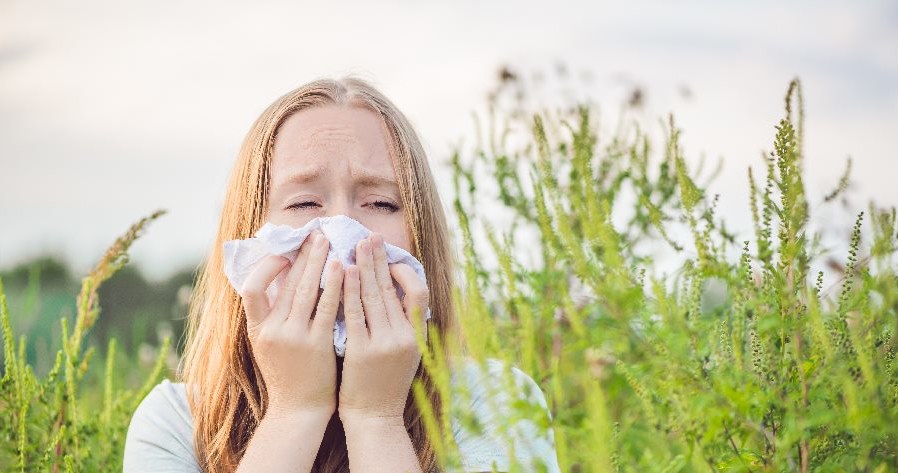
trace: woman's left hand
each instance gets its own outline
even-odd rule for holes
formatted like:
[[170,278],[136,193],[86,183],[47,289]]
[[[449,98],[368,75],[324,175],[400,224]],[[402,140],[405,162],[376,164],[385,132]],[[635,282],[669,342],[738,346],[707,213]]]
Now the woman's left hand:
[[[429,293],[426,285],[409,265],[398,263],[388,265],[382,235],[373,232],[369,237],[360,241],[356,248],[356,265],[347,266],[344,274],[343,299],[347,338],[338,403],[338,412],[343,423],[374,419],[401,424],[410,387],[421,360],[415,329],[426,330],[424,315],[429,303]],[[400,300],[393,282],[393,277],[403,289],[404,297]],[[417,323],[411,320],[417,314]]]

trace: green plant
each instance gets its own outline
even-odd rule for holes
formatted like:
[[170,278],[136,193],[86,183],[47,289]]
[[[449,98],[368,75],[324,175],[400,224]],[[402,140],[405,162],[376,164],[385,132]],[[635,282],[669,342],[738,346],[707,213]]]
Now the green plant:
[[139,403],[162,376],[170,339],[164,339],[154,368],[139,389],[126,389],[116,384],[116,342],[114,338],[109,340],[102,386],[85,386],[85,375],[92,366],[95,346],[84,346],[84,338],[96,321],[100,311],[98,292],[99,287],[129,261],[127,251],[149,222],[161,216],[165,211],[157,211],[136,223],[109,248],[94,269],[83,280],[77,300],[77,313],[70,334],[69,319],[64,317],[60,320],[62,329],[61,348],[56,352],[55,363],[45,375],[36,374],[26,358],[26,338],[19,337],[17,348],[11,325],[3,284],[0,279],[0,322],[2,326],[4,363],[0,387],[0,453],[0,471],[121,471],[124,439],[131,416]]
[[[508,136],[520,138],[509,121],[465,161],[459,151],[452,157],[456,211],[463,244],[464,285],[458,296],[463,331],[475,359],[501,358],[529,373],[546,392],[552,417],[550,422],[531,403],[519,402],[508,419],[531,417],[553,431],[563,471],[614,472],[675,471],[898,471],[898,275],[892,258],[896,248],[896,208],[858,212],[837,298],[824,291],[824,272],[811,269],[835,252],[821,247],[819,234],[808,227],[812,209],[803,184],[803,109],[798,79],[789,84],[784,116],[776,126],[772,152],[766,158],[766,178],[761,189],[748,169],[754,239],[739,241],[716,214],[717,196],[710,197],[684,159],[673,117],[667,125],[667,142],[661,160],[652,159],[650,139],[637,127],[609,138],[600,148],[591,110],[584,105],[561,117],[533,114],[528,142],[513,150]],[[662,246],[685,261],[673,277],[656,273],[655,253]],[[441,452],[447,463],[458,462],[445,424]],[[872,243],[864,251],[860,237],[865,215],[872,220]],[[836,190],[820,200],[822,205],[847,189],[848,170]],[[721,303],[711,304],[711,283],[726,289]],[[441,374],[446,367],[425,356],[431,369]],[[449,394],[446,373],[434,377]],[[510,224],[498,229],[495,223],[503,212]],[[626,224],[612,223],[614,213],[627,216]]]
[[[583,106],[557,116],[542,112],[526,120],[524,133],[507,123],[465,161],[460,151],[453,156],[454,207],[462,240],[461,286],[455,295],[470,356],[479,361],[496,357],[529,373],[546,393],[551,418],[525,392],[503,412],[508,427],[524,417],[554,437],[563,472],[648,471],[898,471],[898,367],[895,362],[898,327],[898,277],[893,258],[898,237],[895,209],[871,207],[854,221],[846,264],[826,290],[824,272],[811,270],[834,254],[808,226],[813,210],[803,184],[801,88],[797,80],[789,85],[784,118],[778,124],[762,188],[749,170],[753,241],[740,240],[716,214],[717,196],[710,197],[682,154],[677,126],[669,119],[662,159],[653,159],[650,138],[637,127],[609,137],[600,145],[591,108]],[[121,471],[124,435],[133,410],[162,375],[170,340],[166,338],[147,380],[133,390],[119,383],[115,339],[109,341],[102,368],[91,362],[96,349],[84,340],[100,313],[97,289],[127,262],[127,249],[159,211],[137,223],[115,242],[82,284],[71,334],[67,317],[61,320],[61,346],[47,374],[36,374],[25,358],[27,340],[14,337],[1,280],[0,309],[4,358],[0,395],[0,471]],[[458,400],[443,407],[474,433],[484,427],[464,408],[469,393],[451,388],[449,367],[425,348],[424,361],[444,395]],[[421,407],[443,464],[459,465],[448,416],[439,426],[425,403]],[[655,254],[663,248],[685,261],[673,275],[659,274]],[[848,189],[850,164],[835,190],[821,199],[823,205]],[[520,390],[507,375],[492,384],[506,393]],[[861,244],[865,216],[873,224],[868,245]],[[458,341],[431,336],[436,349]],[[91,371],[102,373],[102,384],[87,384]],[[424,399],[422,385],[413,385],[416,402]],[[511,138],[530,138],[517,148]]]

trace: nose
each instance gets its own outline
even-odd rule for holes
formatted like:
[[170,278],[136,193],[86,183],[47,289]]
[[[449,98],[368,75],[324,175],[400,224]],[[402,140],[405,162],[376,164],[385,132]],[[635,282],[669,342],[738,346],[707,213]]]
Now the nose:
[[357,210],[353,208],[352,201],[348,195],[344,195],[339,198],[333,200],[330,205],[327,206],[326,216],[344,215],[350,217],[359,222],[362,223],[361,216]]

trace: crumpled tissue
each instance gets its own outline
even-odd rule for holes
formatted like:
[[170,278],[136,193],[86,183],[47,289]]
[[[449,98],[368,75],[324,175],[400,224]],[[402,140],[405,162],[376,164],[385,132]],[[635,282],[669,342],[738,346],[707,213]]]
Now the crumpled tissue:
[[[230,283],[238,291],[259,262],[269,255],[278,255],[288,258],[292,264],[298,255],[301,244],[313,230],[319,229],[330,242],[330,247],[325,264],[335,258],[341,261],[345,267],[356,262],[355,248],[358,242],[371,234],[370,230],[354,219],[345,215],[337,215],[328,217],[317,217],[301,227],[295,228],[285,224],[278,225],[268,222],[258,230],[252,238],[240,240],[231,240],[224,243],[224,271]],[[426,285],[426,279],[423,265],[407,251],[385,242],[386,254],[388,263],[404,263],[410,266]],[[347,337],[342,301],[339,306],[335,325],[333,329],[333,343],[337,356],[344,356]],[[276,300],[279,289],[285,282],[287,271],[282,271],[265,291],[271,304]],[[394,281],[398,296],[402,298],[404,290]],[[324,289],[326,276],[323,271],[319,286]],[[429,320],[431,316],[429,306],[425,313],[425,320]]]

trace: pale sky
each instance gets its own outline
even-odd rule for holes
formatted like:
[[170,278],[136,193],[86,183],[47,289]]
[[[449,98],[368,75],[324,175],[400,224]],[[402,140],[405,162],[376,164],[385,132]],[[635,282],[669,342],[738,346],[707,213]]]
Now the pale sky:
[[[417,1],[345,2],[277,2],[61,1],[1,0],[0,5],[0,269],[48,251],[65,257],[81,275],[99,258],[105,248],[134,221],[160,207],[170,210],[133,247],[132,260],[155,279],[199,261],[212,241],[228,176],[242,138],[257,115],[279,95],[314,78],[352,73],[370,80],[405,112],[420,133],[440,181],[448,183],[449,172],[440,164],[460,139],[472,140],[471,112],[482,107],[502,63],[524,73],[547,72],[560,60],[573,72],[588,71],[596,80],[584,91],[607,112],[600,121],[610,123],[634,82],[647,90],[644,118],[651,127],[672,111],[682,129],[687,160],[724,157],[726,166],[715,187],[724,191],[719,210],[746,225],[746,168],[751,164],[761,176],[760,152],[771,149],[774,127],[782,115],[782,98],[792,76],[803,80],[806,105],[807,184],[818,196],[834,187],[849,155],[854,159],[855,195],[862,211],[869,197],[884,205],[898,205],[898,3],[892,1],[628,2]],[[678,92],[684,84],[694,93],[688,101]]]

